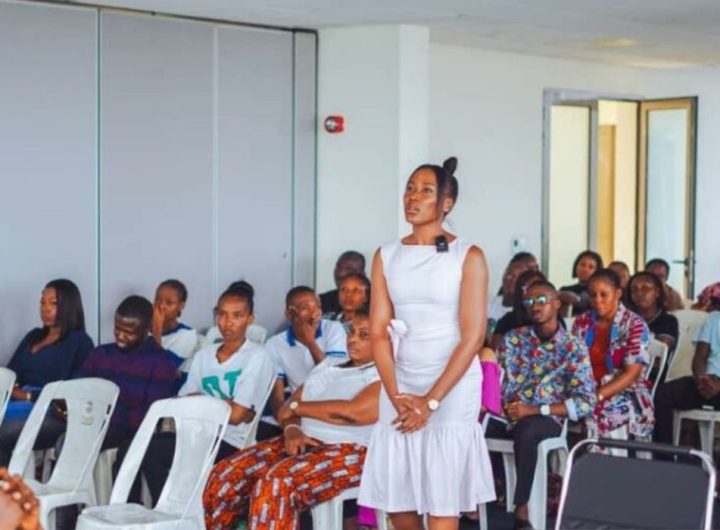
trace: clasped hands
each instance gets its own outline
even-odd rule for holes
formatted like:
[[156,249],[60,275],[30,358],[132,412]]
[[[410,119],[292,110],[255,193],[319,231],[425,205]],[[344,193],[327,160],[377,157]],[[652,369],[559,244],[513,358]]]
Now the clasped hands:
[[505,414],[512,422],[516,422],[528,416],[537,414],[536,407],[529,405],[527,405],[518,400],[509,402],[505,406]]
[[392,401],[398,415],[393,421],[392,425],[396,426],[397,430],[404,434],[409,434],[420,430],[426,426],[430,416],[431,412],[428,406],[428,397],[403,393],[396,396]]
[[39,517],[39,504],[34,494],[25,484],[19,476],[11,476],[5,468],[0,468],[0,530],[40,530]]
[[696,378],[697,390],[704,399],[708,400],[720,394],[720,378],[714,375],[708,374],[702,374]]

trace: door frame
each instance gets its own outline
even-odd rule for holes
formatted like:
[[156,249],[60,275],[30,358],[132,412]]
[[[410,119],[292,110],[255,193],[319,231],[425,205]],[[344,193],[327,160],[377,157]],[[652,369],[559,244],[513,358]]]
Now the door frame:
[[[638,108],[638,177],[637,200],[636,267],[646,262],[646,235],[647,191],[647,167],[648,145],[647,136],[648,112],[656,110],[671,110],[684,109],[688,111],[689,118],[688,129],[686,137],[687,158],[685,176],[685,185],[689,193],[685,218],[685,243],[686,241],[684,272],[685,293],[690,300],[694,299],[695,269],[695,220],[697,189],[697,128],[698,96],[689,96],[657,99],[647,99],[641,102]],[[671,266],[678,264],[674,261]]]
[[547,271],[549,266],[550,182],[551,120],[551,110],[553,105],[579,106],[590,108],[590,159],[588,196],[588,247],[592,247],[594,242],[592,238],[595,231],[597,205],[589,198],[594,196],[597,190],[598,124],[598,100],[622,101],[638,103],[645,101],[646,97],[630,94],[623,94],[550,88],[543,90],[542,166],[542,183],[541,254],[541,269]]

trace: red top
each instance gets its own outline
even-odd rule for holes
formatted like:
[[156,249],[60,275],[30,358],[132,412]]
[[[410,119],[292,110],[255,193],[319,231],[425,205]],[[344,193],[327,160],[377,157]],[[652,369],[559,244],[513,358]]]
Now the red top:
[[601,380],[608,372],[606,361],[607,353],[610,343],[611,326],[597,324],[593,342],[589,350],[594,379],[599,384]]

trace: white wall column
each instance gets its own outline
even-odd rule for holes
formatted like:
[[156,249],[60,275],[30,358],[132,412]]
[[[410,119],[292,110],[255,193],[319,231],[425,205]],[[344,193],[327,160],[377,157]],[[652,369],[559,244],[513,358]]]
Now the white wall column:
[[[317,284],[319,291],[333,286],[332,271],[336,257],[345,250],[353,249],[364,253],[369,261],[376,247],[407,231],[401,206],[401,191],[410,172],[416,166],[427,161],[429,129],[429,30],[423,27],[402,25],[341,28],[322,30],[319,35],[318,86],[318,119]],[[333,135],[324,131],[322,122],[329,115],[342,115],[345,120],[345,132]]]

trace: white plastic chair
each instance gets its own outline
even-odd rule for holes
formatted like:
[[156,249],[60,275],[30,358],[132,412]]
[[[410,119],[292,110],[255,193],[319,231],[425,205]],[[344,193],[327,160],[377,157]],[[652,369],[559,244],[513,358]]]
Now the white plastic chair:
[[708,314],[704,311],[690,310],[680,310],[672,313],[678,319],[679,329],[679,334],[678,341],[667,371],[666,381],[669,381],[692,374],[692,361],[695,351],[694,341],[698,333]]
[[[345,489],[337,496],[330,500],[315,506],[311,509],[313,524],[313,530],[338,530],[343,528],[343,501],[357,499],[359,495],[359,487]],[[387,525],[384,512],[377,510],[375,512],[378,525],[378,530],[387,530]]]
[[[125,530],[204,529],[204,515],[202,505],[202,493],[228,423],[231,408],[224,401],[207,396],[190,396],[156,401],[149,409],[128,450],[118,474],[108,506],[101,506],[84,509],[78,520],[77,529],[82,530],[121,529]],[[176,426],[176,449],[169,475],[156,506],[152,509],[136,504],[128,504],[127,499],[158,421],[167,417],[173,418]]]
[[11,370],[6,368],[0,367],[0,425],[2,424],[4,417],[14,386],[16,378],[16,374]]
[[[44,387],[25,424],[12,455],[9,467],[11,473],[24,474],[25,481],[38,498],[40,505],[40,523],[47,530],[55,529],[54,510],[59,507],[76,504],[94,505],[96,501],[92,480],[92,470],[104,439],[119,392],[118,386],[111,382],[98,378],[86,378],[50,383]],[[28,465],[34,458],[33,447],[51,403],[55,399],[64,400],[67,407],[67,425],[64,445],[49,480],[45,483],[36,482],[28,469],[34,472],[34,465]]]
[[244,448],[252,446],[257,444],[257,432],[259,423],[261,420],[263,411],[265,408],[267,401],[269,400],[276,381],[277,380],[276,375],[273,370],[272,376],[270,379],[263,399],[255,413],[254,417],[249,424],[246,437],[245,439]]
[[[256,324],[250,324],[247,329],[246,336],[249,340],[262,344],[264,344],[266,340],[268,332],[265,328]],[[211,345],[216,343],[222,341],[222,336],[217,325],[210,328],[202,339],[203,346]]]
[[650,379],[652,383],[651,394],[654,399],[656,390],[658,386],[668,358],[668,347],[666,343],[652,338],[649,343],[649,362],[647,372],[648,377],[657,363],[657,370],[654,380]]
[[[538,455],[528,507],[530,524],[535,528],[545,528],[547,523],[546,509],[547,497],[548,456],[554,451],[560,451],[560,474],[563,474],[568,451],[567,438],[568,420],[564,419],[562,426],[561,433],[556,437],[545,439],[538,446]],[[516,485],[516,475],[514,451],[514,443],[512,439],[503,439],[486,437],[488,451],[501,453],[505,472],[506,492],[506,506],[508,512],[512,512],[515,508],[513,499]],[[481,506],[481,528],[485,530],[487,526],[483,521],[484,506]],[[482,426],[486,427],[490,417],[486,416]],[[493,420],[505,422],[502,418],[492,417]]]
[[700,434],[701,450],[713,458],[714,451],[715,423],[720,421],[720,412],[708,406],[707,408],[694,409],[690,410],[675,410],[673,418],[673,441],[674,445],[679,445],[682,421],[687,420],[692,420],[697,421]]

